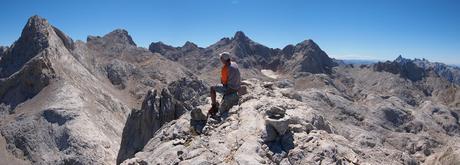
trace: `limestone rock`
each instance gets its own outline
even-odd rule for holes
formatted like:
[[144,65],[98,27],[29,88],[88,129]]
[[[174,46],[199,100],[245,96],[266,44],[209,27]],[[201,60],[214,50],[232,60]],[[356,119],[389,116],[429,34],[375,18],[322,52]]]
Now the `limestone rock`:
[[161,94],[155,90],[149,90],[143,102],[140,110],[133,110],[127,120],[123,132],[122,140],[119,152],[118,151],[117,163],[120,163],[129,158],[133,157],[135,153],[141,151],[144,146],[153,137],[154,133],[167,123],[178,118],[187,111],[192,111],[192,115],[192,119],[198,119],[193,117],[197,117],[206,120],[206,116],[202,114],[195,114],[196,111],[189,109],[195,104],[201,103],[200,102],[199,98],[205,87],[202,82],[194,80],[180,79],[170,84],[168,88],[174,92],[172,95],[167,88],[161,90]]
[[[131,109],[140,109],[138,104],[149,89],[155,87],[161,89],[168,88],[168,84],[182,77],[193,78],[193,74],[182,66],[144,49],[135,46],[126,31],[117,30],[110,34],[103,37],[90,37],[87,43],[80,41],[74,41],[57,28],[49,24],[47,20],[38,16],[34,16],[29,19],[17,41],[6,50],[2,50],[0,60],[0,99],[1,113],[0,131],[4,140],[0,146],[5,149],[0,155],[0,159],[5,157],[14,157],[35,164],[115,164],[121,140],[124,125]],[[164,110],[175,106],[174,114],[170,113],[164,116],[179,116],[189,109],[177,104],[163,104]],[[174,100],[171,94],[167,95],[166,90],[164,94],[165,101]],[[195,98],[199,92],[182,94]],[[118,88],[122,84],[125,88]],[[190,108],[192,103],[197,101],[190,101]]]
[[38,16],[32,16],[28,21],[26,25],[23,29],[21,36],[10,49],[12,49],[2,56],[2,60],[0,62],[0,78],[8,77],[18,70],[26,63],[42,51],[51,45],[57,43],[50,43],[52,42],[56,42],[52,40],[52,35],[56,35],[52,27],[47,20],[42,18]]
[[274,128],[279,135],[284,135],[288,129],[289,117],[287,116],[277,119],[275,119],[268,117],[267,116],[265,121],[267,124],[268,125]]
[[312,121],[312,125],[317,129],[319,130],[323,130],[329,133],[333,133],[333,131],[329,124],[328,123],[324,118],[324,117],[318,115],[314,117],[313,117]]
[[425,164],[440,165],[451,165],[458,164],[459,161],[460,163],[460,154],[458,149],[456,150],[455,151],[452,147],[448,147],[446,150],[439,153],[435,155],[431,156],[426,160]]

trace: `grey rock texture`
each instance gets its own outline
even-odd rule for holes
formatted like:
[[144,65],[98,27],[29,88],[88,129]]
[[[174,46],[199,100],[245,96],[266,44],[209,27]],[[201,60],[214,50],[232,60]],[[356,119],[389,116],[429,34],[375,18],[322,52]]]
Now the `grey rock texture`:
[[20,38],[8,50],[0,62],[0,68],[2,68],[2,77],[0,81],[0,104],[8,107],[9,114],[4,114],[0,124],[0,133],[5,140],[6,150],[16,158],[35,164],[110,164],[115,162],[115,158],[121,138],[121,131],[129,108],[117,98],[116,93],[87,70],[72,54],[74,48],[72,40],[60,31],[50,25],[47,20],[37,16],[33,16],[29,20]]
[[118,60],[113,60],[112,63],[108,64],[105,69],[105,70],[107,73],[107,77],[113,85],[118,86],[119,86],[119,88],[123,89],[126,87],[129,76],[135,74],[134,67],[135,66],[131,65],[128,63]]
[[137,47],[129,34],[126,30],[117,29],[101,37],[97,36],[89,36],[86,43],[79,41],[75,43],[75,48],[72,52],[73,56],[93,74],[103,80],[107,80],[118,89],[129,93],[129,95],[134,95],[135,99],[133,102],[141,102],[146,93],[147,89],[154,88],[159,90],[165,87],[170,83],[182,77],[191,77],[193,73],[181,65],[171,61],[157,54],[155,54],[144,48]]
[[52,26],[44,19],[42,19],[38,16],[32,16],[28,21],[23,30],[20,38],[12,45],[10,50],[4,54],[0,63],[0,78],[4,78],[8,77],[20,69],[27,62],[50,45],[50,35],[53,35],[54,31]]
[[460,155],[459,150],[454,150],[453,148],[449,147],[444,151],[440,152],[429,157],[425,163],[425,164],[440,165],[453,165],[458,164],[459,161],[460,163]]
[[13,107],[24,101],[33,97],[38,94],[41,90],[49,84],[51,79],[55,76],[55,72],[53,68],[51,68],[51,62],[45,57],[38,57],[31,60],[24,65],[19,73],[12,76],[8,78],[0,79],[0,101],[4,103]]
[[[284,96],[285,91],[295,90],[291,88],[280,88],[276,87],[266,88],[266,84],[255,79],[251,79],[244,82],[248,87],[249,93],[242,96],[240,104],[231,109],[228,117],[218,124],[209,119],[206,128],[202,134],[196,134],[190,126],[191,115],[185,115],[159,129],[146,145],[141,152],[136,153],[134,158],[127,160],[121,164],[140,164],[144,163],[153,164],[161,163],[170,164],[198,164],[202,163],[219,164],[381,164],[423,164],[458,163],[457,156],[459,137],[456,131],[458,122],[455,118],[458,109],[435,102],[436,98],[424,96],[421,104],[414,106],[404,101],[399,95],[379,91],[383,89],[365,89],[364,84],[369,82],[360,82],[356,80],[355,86],[368,95],[362,99],[358,95],[351,97],[345,92],[340,92],[340,86],[345,84],[339,81],[326,85],[311,87],[304,87],[299,91],[300,101]],[[266,119],[267,114],[278,118],[282,116],[284,110],[288,119],[286,132],[280,134]],[[409,84],[400,88],[412,86],[411,81],[389,73],[374,72],[369,68],[366,74],[385,77],[379,80],[366,80],[370,81],[381,81],[385,79],[396,82],[404,81]],[[336,74],[343,74],[353,72],[352,79],[359,79],[365,71],[355,68],[351,71],[346,68]],[[386,94],[392,97],[381,97]],[[317,79],[313,81],[325,81]],[[314,77],[319,75],[308,75]]]
[[206,85],[201,81],[195,79],[183,78],[169,84],[168,88],[165,88],[158,92],[155,90],[150,90],[145,97],[140,110],[133,110],[128,117],[123,132],[121,144],[117,159],[117,164],[118,164],[129,158],[133,158],[134,154],[142,150],[144,146],[159,128],[165,124],[180,117],[184,113],[192,110],[191,108],[203,103],[203,99],[201,97],[207,90]]
[[[160,118],[164,118],[160,116],[159,117],[160,111],[165,111],[165,109],[159,109],[160,100],[157,100],[157,90],[148,92],[140,110],[133,110],[128,117],[127,121],[124,127],[120,149],[118,152],[117,160],[117,164],[126,159],[132,157],[136,152],[141,151],[143,147],[153,135],[155,131],[159,129],[162,123],[161,124]],[[166,95],[162,97],[167,97]]]
[[[125,164],[140,162],[156,163],[163,162],[185,164],[208,162],[222,164],[263,164],[267,163],[304,164],[376,164],[380,163],[399,164],[416,164],[457,163],[455,154],[448,152],[442,156],[447,146],[455,145],[453,151],[458,151],[458,116],[458,87],[411,62],[399,59],[380,66],[355,68],[347,66],[336,67],[331,75],[317,74],[295,74],[293,80],[271,83],[260,83],[260,88],[251,87],[247,89],[250,96],[243,97],[239,108],[231,110],[230,115],[221,126],[208,127],[197,139],[191,129],[184,129],[185,144],[176,143],[168,136],[173,129],[166,129],[159,135],[155,135],[143,150],[132,159],[126,161]],[[295,110],[293,115],[289,115],[289,128],[285,134],[277,134],[276,129],[265,125],[256,126],[258,134],[256,140],[249,140],[254,132],[238,133],[246,139],[231,145],[232,129],[245,129],[238,127],[249,123],[240,122],[248,116],[256,123],[266,123],[260,110],[254,115],[247,115],[248,111],[274,103],[280,102],[284,97],[291,100],[286,103],[301,102],[312,108],[308,110]],[[183,116],[185,120],[179,119],[171,127],[185,128],[187,116]],[[262,104],[254,107],[242,107],[253,99]],[[259,98],[265,96],[273,100],[265,102]],[[254,146],[254,150],[237,147],[241,146]],[[249,157],[236,156],[243,151]],[[233,120],[238,120],[239,126],[234,126]],[[232,40],[224,39],[219,42],[227,43]],[[224,139],[216,142],[212,139]],[[181,153],[173,157],[174,152]],[[171,147],[168,139],[173,141]],[[256,92],[262,88],[264,92]],[[172,149],[171,153],[164,149]],[[207,122],[211,125],[215,122]]]
[[[207,88],[196,85],[195,80],[189,80],[195,75],[182,66],[153,53],[146,49],[137,47],[125,30],[116,30],[102,37],[89,37],[88,42],[74,41],[57,28],[49,24],[47,20],[37,16],[32,16],[29,20],[23,30],[21,37],[3,53],[0,62],[0,132],[2,141],[1,146],[5,152],[0,152],[0,158],[15,159],[22,160],[26,163],[39,164],[115,164],[120,147],[124,125],[131,109],[140,109],[143,97],[148,89],[167,89],[170,83],[182,77],[188,77],[171,86],[183,87],[189,85],[201,90]],[[182,99],[187,99],[187,104],[197,104],[187,97],[195,97],[196,92],[183,95]],[[186,92],[188,89],[175,89],[171,91],[171,99],[178,92]],[[176,111],[181,114],[189,109],[185,108]],[[165,109],[169,109],[171,105],[163,105]]]
[[[54,70],[51,66],[51,62],[49,57],[54,51],[46,48],[50,46],[59,46],[64,42],[57,36],[55,36],[54,29],[46,20],[34,15],[28,21],[22,32],[21,37],[12,45],[10,49],[2,50],[2,57],[0,61],[0,101],[3,103],[14,107],[18,104],[36,95],[42,89],[49,84],[50,79],[54,77]],[[12,75],[14,73],[20,71],[19,73]]]

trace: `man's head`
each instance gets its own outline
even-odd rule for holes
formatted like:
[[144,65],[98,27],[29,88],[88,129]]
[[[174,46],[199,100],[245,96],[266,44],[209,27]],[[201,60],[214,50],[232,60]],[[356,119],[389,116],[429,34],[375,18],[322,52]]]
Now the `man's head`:
[[230,62],[230,53],[228,52],[223,52],[219,54],[221,62],[224,64],[229,64]]

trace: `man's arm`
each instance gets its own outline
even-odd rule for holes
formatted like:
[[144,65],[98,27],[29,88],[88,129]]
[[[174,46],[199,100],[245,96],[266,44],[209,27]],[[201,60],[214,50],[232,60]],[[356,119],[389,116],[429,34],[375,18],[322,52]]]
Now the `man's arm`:
[[235,74],[237,74],[237,70],[234,69],[236,68],[229,67],[229,71],[228,80],[227,89],[228,89],[226,93],[226,94],[230,94],[238,91],[238,89],[235,89],[235,83],[237,83],[237,80],[235,80],[239,77]]

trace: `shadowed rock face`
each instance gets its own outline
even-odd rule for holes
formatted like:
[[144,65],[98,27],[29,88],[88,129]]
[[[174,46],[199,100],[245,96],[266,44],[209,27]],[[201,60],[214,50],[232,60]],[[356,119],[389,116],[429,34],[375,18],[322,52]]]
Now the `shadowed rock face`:
[[126,87],[128,80],[129,76],[134,74],[134,66],[122,61],[118,60],[114,60],[113,62],[109,64],[105,67],[105,71],[107,72],[107,77],[113,85],[117,86],[122,89],[123,89]]
[[3,55],[4,53],[5,55],[6,50],[7,52],[8,47],[2,46],[0,46],[0,61]]
[[158,53],[163,54],[167,52],[167,51],[171,51],[176,49],[176,48],[169,45],[164,44],[164,43],[160,41],[158,42],[152,42],[149,47],[149,50],[154,53]]
[[44,19],[38,16],[34,16],[29,19],[22,32],[21,36],[12,46],[10,51],[3,55],[2,59],[0,62],[0,78],[8,77],[12,74],[17,71],[28,61],[49,46],[50,42],[49,37],[53,35],[54,31],[52,26],[48,24],[47,20]]
[[192,110],[192,108],[202,103],[201,96],[207,92],[207,88],[202,81],[185,78],[173,82],[166,88],[162,89],[160,93],[155,90],[150,90],[145,97],[140,110],[133,110],[128,117],[123,132],[121,144],[117,159],[117,165],[125,160],[133,157],[135,153],[141,151],[146,144],[153,136],[158,129],[165,124],[180,117],[184,113]]
[[5,104],[9,105],[13,108],[20,103],[35,96],[44,88],[50,83],[51,79],[55,77],[54,69],[50,67],[50,62],[45,59],[35,59],[30,61],[23,67],[21,72],[8,79],[0,80],[0,101]]
[[157,99],[157,90],[153,91],[149,91],[142,104],[141,110],[133,110],[128,117],[125,126],[123,130],[122,140],[119,152],[117,158],[117,164],[121,163],[124,160],[131,157],[136,153],[140,151],[143,147],[153,135],[155,131],[159,129],[161,125],[159,113],[165,110],[159,108],[160,103]]
[[435,62],[431,62],[425,59],[413,59],[415,60],[410,60],[412,61],[418,66],[426,70],[431,70],[433,71],[441,77],[444,78],[449,81],[458,84],[460,84],[460,69],[459,67],[451,66],[441,63]]
[[[12,106],[13,108],[18,104],[26,100],[31,98],[40,92],[45,87],[49,84],[50,80],[55,76],[54,70],[51,66],[50,57],[53,51],[47,48],[51,46],[62,46],[65,42],[70,48],[73,43],[71,39],[61,32],[59,31],[60,36],[55,33],[57,29],[48,24],[48,21],[38,16],[33,16],[28,21],[22,32],[21,37],[8,49],[2,48],[2,56],[0,62],[0,101],[5,104]],[[13,76],[12,74],[16,72],[19,72]]]
[[385,62],[379,62],[373,65],[373,69],[376,71],[384,71],[389,72],[395,74],[399,74],[401,77],[409,79],[413,81],[417,81],[421,80],[427,75],[427,71],[424,69],[416,65],[413,61],[406,59],[405,59],[400,56],[397,59],[392,62],[389,61]]

